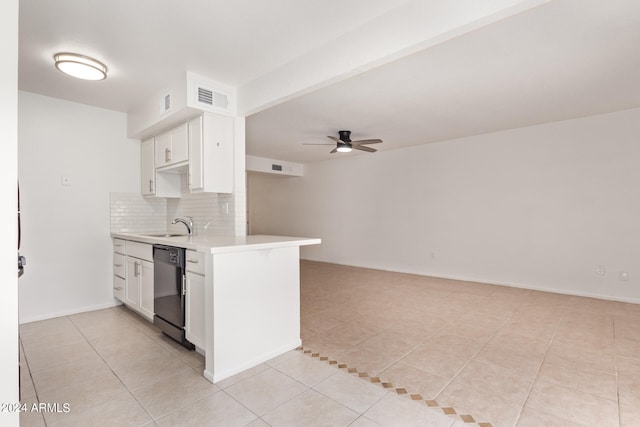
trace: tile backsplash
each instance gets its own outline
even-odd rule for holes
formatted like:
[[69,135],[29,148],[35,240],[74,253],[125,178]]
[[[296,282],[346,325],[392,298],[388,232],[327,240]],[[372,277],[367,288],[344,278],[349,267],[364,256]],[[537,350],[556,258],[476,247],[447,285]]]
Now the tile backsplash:
[[147,198],[135,193],[110,193],[111,222],[111,232],[161,231],[186,232],[184,225],[179,223],[172,226],[171,221],[177,217],[192,216],[194,223],[194,235],[213,235],[232,236],[236,234],[234,217],[236,205],[232,194],[201,193],[197,194],[184,193],[180,199]]
[[110,220],[111,232],[163,231],[167,229],[167,204],[166,199],[157,198],[144,198],[140,194],[132,193],[110,193]]
[[191,194],[186,193],[179,199],[167,199],[167,222],[169,231],[183,232],[187,231],[183,224],[170,225],[172,218],[188,216],[192,217],[194,222],[194,234],[199,235],[214,235],[233,236],[235,232],[234,227],[234,206],[232,194],[201,193]]

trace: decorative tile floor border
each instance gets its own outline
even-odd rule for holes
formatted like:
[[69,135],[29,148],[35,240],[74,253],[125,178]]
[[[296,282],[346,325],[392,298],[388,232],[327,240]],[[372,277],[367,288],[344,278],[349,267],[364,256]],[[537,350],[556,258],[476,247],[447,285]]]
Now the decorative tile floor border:
[[360,371],[356,368],[350,367],[346,364],[322,355],[309,349],[299,346],[297,350],[308,356],[328,363],[328,364],[345,371],[371,383],[378,385],[388,390],[393,391],[399,395],[406,396],[412,400],[418,402],[422,402],[432,409],[440,410],[447,415],[453,417],[470,425],[475,425],[479,427],[493,427],[491,423],[485,422],[477,422],[474,417],[468,414],[459,414],[454,408],[446,406],[442,406],[435,400],[424,399],[420,394],[414,393],[410,393],[405,387],[398,387],[391,383],[383,381],[377,376],[371,377],[365,372]]

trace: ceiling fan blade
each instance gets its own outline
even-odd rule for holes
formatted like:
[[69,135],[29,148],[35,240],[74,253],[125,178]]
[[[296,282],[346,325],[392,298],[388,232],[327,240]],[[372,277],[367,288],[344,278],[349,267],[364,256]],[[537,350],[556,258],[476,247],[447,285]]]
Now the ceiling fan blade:
[[372,153],[377,151],[378,150],[369,147],[358,145],[354,145],[356,144],[352,145],[352,148],[355,149]]
[[335,148],[331,151],[329,152],[332,153],[336,153],[337,151],[337,147]]
[[332,136],[326,136],[330,139],[331,139],[336,142],[342,142],[341,140],[336,137]]
[[302,145],[328,145],[332,146],[336,144],[331,142],[327,142],[325,143],[302,143]]
[[380,139],[366,139],[368,140],[364,140],[352,141],[352,144],[356,144],[360,145],[371,144],[381,143],[384,142]]

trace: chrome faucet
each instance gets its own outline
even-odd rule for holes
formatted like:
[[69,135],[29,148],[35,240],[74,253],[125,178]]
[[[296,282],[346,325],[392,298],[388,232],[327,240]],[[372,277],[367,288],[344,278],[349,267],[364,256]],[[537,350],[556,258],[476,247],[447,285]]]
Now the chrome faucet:
[[193,229],[193,218],[188,216],[183,218],[182,217],[174,218],[172,222],[172,224],[177,224],[178,222],[183,223],[186,227],[189,235],[192,235]]

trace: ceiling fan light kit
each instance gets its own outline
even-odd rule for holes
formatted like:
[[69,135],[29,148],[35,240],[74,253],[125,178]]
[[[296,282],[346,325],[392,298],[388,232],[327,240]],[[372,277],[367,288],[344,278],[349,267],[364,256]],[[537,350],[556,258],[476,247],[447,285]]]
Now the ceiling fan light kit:
[[[347,153],[352,151],[352,149],[373,153],[378,150],[365,146],[371,144],[382,143],[382,139],[372,139],[352,141],[350,138],[351,131],[347,130],[341,130],[338,132],[339,138],[332,136],[326,136],[330,139],[335,142],[336,146],[330,153],[340,152],[343,153]],[[333,145],[333,143],[306,143],[303,145]]]
[[339,152],[350,152],[352,151],[352,147],[351,144],[343,142],[338,142],[337,144],[336,151]]

